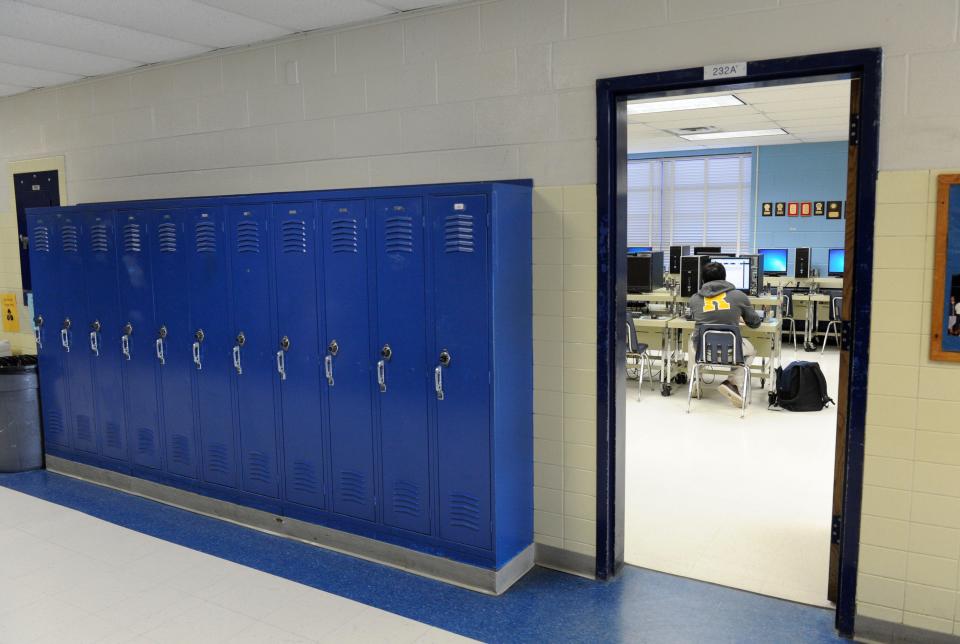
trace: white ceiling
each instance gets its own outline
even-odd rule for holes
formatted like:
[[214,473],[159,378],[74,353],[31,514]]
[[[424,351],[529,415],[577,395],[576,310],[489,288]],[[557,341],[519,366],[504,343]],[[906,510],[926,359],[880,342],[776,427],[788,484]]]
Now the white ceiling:
[[[698,93],[696,97],[727,94],[733,94],[746,104],[737,106],[632,115],[628,116],[628,148],[631,153],[656,152],[672,150],[707,149],[847,140],[849,124],[849,80],[833,80],[771,87]],[[693,141],[688,141],[666,130],[711,125],[722,131],[736,131],[781,128],[787,131],[787,135]],[[642,103],[663,100],[654,98],[629,102]]]
[[19,0],[0,0],[0,96],[16,94],[34,88],[63,84],[83,78],[127,70],[146,64],[181,59],[220,48],[250,44],[300,32],[338,26],[382,17],[399,12],[452,3],[458,0]]

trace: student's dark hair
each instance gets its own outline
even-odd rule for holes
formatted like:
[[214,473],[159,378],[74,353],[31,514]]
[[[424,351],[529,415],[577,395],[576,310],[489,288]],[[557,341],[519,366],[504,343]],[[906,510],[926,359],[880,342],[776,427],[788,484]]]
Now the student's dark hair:
[[726,272],[724,266],[716,262],[710,262],[705,265],[702,270],[702,281],[705,283],[720,280],[726,280]]

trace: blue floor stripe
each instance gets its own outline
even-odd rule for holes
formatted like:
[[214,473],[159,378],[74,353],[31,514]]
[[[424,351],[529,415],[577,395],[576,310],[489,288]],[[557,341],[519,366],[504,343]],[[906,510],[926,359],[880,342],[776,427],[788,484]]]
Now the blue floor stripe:
[[118,525],[476,639],[489,642],[744,642],[812,643],[844,641],[834,632],[832,611],[789,602],[628,566],[614,582],[596,582],[537,567],[501,597],[490,597],[387,567],[192,513],[132,495],[44,471],[0,476],[0,485],[80,511]]

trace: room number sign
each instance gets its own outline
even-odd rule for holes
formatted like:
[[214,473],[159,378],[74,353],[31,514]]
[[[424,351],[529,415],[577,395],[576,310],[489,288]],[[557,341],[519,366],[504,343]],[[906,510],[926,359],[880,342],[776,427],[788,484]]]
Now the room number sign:
[[715,79],[737,77],[742,77],[747,75],[747,62],[735,62],[733,63],[723,63],[708,65],[704,67],[704,79]]

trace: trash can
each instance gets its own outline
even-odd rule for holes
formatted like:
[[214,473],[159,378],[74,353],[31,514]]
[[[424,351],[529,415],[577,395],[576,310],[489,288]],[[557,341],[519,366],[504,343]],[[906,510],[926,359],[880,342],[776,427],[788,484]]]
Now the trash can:
[[19,472],[42,467],[41,431],[38,396],[37,356],[23,355],[19,356],[0,357],[0,472]]

